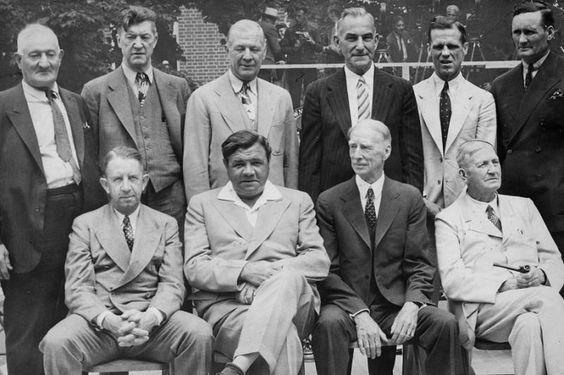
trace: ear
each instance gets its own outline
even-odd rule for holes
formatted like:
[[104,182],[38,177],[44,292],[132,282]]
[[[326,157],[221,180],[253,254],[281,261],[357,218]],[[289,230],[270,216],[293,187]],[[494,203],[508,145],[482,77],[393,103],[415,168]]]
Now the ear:
[[22,55],[18,54],[20,53],[15,53],[14,55],[14,59],[19,69],[22,70]]
[[391,145],[389,144],[387,144],[385,150],[385,160],[387,160],[391,154]]
[[334,41],[336,46],[338,46],[340,49],[339,40],[340,40],[338,35],[334,35],[333,38]]
[[555,38],[555,31],[554,26],[548,26],[545,31],[547,35],[547,40],[549,41]]
[[154,35],[155,39],[154,42],[154,46],[152,47],[156,46],[156,45],[158,41],[158,32],[155,31]]
[[64,50],[60,49],[59,52],[59,60],[62,61],[64,54]]
[[463,45],[462,49],[463,49],[464,56],[466,56],[467,52],[468,52],[469,44],[470,43],[466,42]]
[[227,170],[228,170],[229,164],[228,160],[224,159],[223,158],[223,163],[226,169]]
[[458,172],[459,172],[459,174],[465,183],[467,181],[467,177],[466,173],[464,169],[460,168]]
[[142,177],[142,190],[145,191],[145,189],[149,181],[149,176],[148,174],[144,174]]
[[109,185],[109,182],[106,177],[101,177],[99,180],[100,183],[107,195],[108,194],[110,193]]

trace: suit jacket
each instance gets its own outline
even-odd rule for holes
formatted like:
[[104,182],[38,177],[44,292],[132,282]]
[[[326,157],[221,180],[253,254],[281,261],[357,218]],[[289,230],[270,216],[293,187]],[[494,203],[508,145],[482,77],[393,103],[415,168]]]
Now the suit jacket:
[[369,231],[361,204],[359,192],[354,177],[320,194],[316,207],[318,223],[331,263],[330,275],[319,286],[323,304],[331,302],[350,314],[370,307],[374,303],[375,291],[372,286],[376,285],[384,297],[391,303],[400,307],[407,301],[432,304],[431,297],[433,290],[432,280],[436,271],[429,258],[429,244],[426,226],[426,209],[420,193],[413,187],[385,177],[375,234],[374,251],[372,252]]
[[129,309],[143,311],[152,306],[163,312],[167,318],[181,307],[185,293],[182,271],[183,256],[176,219],[141,204],[135,234],[135,239],[132,251],[130,251],[117,216],[109,204],[76,218],[73,225],[65,267],[66,280],[65,285],[65,299],[70,312],[83,316],[86,320],[91,321],[99,314],[109,309],[115,312],[122,312]]
[[436,95],[433,78],[429,78],[413,86],[419,110],[423,145],[425,176],[423,194],[428,200],[443,207],[450,205],[466,187],[458,172],[459,168],[456,159],[456,155],[461,144],[471,139],[480,139],[496,145],[496,116],[494,99],[490,93],[474,85],[461,77],[456,96],[452,103],[452,114],[445,147],[443,145],[439,112],[439,100]]
[[[228,181],[220,146],[228,136],[237,131],[251,128],[251,123],[239,99],[233,91],[228,73],[196,90],[188,102],[186,121],[184,160],[183,168],[187,198],[188,200],[195,194],[225,185]],[[274,184],[293,188],[297,188],[298,151],[297,131],[290,97],[287,91],[257,77],[258,104],[257,115],[258,132],[267,138],[272,149],[270,164],[270,179]]]
[[[242,286],[237,281],[243,267],[249,261],[268,261],[292,270],[302,275],[312,284],[325,278],[329,269],[329,260],[323,246],[323,242],[316,224],[313,203],[305,193],[277,186],[282,196],[279,200],[269,201],[259,208],[256,228],[251,226],[242,208],[237,206],[231,201],[218,199],[220,188],[196,195],[190,201],[186,217],[185,238],[189,239],[186,244],[186,254],[184,268],[185,275],[191,286],[197,289],[191,297],[198,301],[197,307],[200,312],[215,303],[228,299],[232,299]],[[206,319],[212,325],[224,315],[218,311]],[[312,285],[316,298],[316,307],[318,312],[320,303],[316,287]]]
[[[24,273],[33,270],[40,260],[47,195],[47,184],[43,168],[37,137],[21,84],[0,93],[0,242],[6,246],[10,254],[10,260],[15,273]],[[68,116],[82,179],[81,186],[84,198],[84,210],[92,209],[101,205],[104,198],[103,192],[98,182],[99,174],[96,166],[97,150],[91,127],[88,122],[88,112],[85,104],[80,96],[67,90],[60,88],[60,95]]]
[[546,224],[551,232],[564,232],[564,146],[564,111],[564,58],[551,52],[538,71],[530,86],[526,91],[523,87],[522,64],[494,80],[492,91],[496,101],[498,130],[498,151],[502,165],[503,183],[500,191],[505,194],[522,196],[531,198],[539,210]]
[[[90,113],[91,121],[99,140],[100,154],[100,160],[116,146],[125,145],[138,149],[142,149],[137,140],[133,115],[129,100],[129,85],[121,67],[114,71],[90,81],[85,84],[81,94],[87,102]],[[178,162],[182,166],[183,146],[182,142],[186,103],[190,94],[190,90],[185,79],[167,74],[153,67],[155,85],[159,94],[160,101],[168,130],[170,142]],[[155,149],[159,149],[159,140],[152,140]]]
[[[344,68],[329,77],[316,81],[309,85],[305,96],[301,135],[299,166],[299,189],[309,193],[314,202],[320,193],[335,185],[348,179],[354,175],[350,162],[347,133],[351,126],[350,113]],[[406,81],[375,68],[374,73],[374,87],[372,107],[372,118],[381,121],[387,125],[390,130],[392,138],[392,152],[385,165],[385,174],[394,179],[411,184],[422,191],[423,185],[423,152],[421,138],[421,131],[415,98],[411,85]]]
[[258,22],[263,31],[265,36],[267,49],[264,61],[264,64],[273,64],[282,58],[281,53],[281,49],[280,44],[278,38],[279,34],[274,24],[262,20]]
[[564,285],[564,265],[558,250],[533,202],[526,198],[502,195],[498,195],[499,213],[503,234],[487,219],[485,212],[478,212],[467,194],[462,194],[454,203],[436,216],[436,241],[438,264],[443,287],[461,327],[461,342],[468,348],[473,346],[477,311],[480,303],[495,303],[498,291],[502,283],[511,276],[511,272],[497,267],[492,267],[494,262],[513,266],[528,265],[540,267],[545,273],[550,285],[558,290]]
[[[398,34],[394,31],[387,35],[386,40],[387,45],[390,52],[390,57],[393,62],[397,62],[399,63],[404,62],[404,57],[402,52],[398,43]],[[412,38],[406,30],[402,34],[406,51],[407,53],[407,57],[405,61],[409,62],[413,61],[417,61],[419,51],[417,46]]]

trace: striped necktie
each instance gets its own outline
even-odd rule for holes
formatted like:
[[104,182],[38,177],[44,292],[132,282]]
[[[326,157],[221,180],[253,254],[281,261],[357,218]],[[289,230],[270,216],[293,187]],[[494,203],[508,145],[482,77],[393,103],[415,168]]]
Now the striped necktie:
[[356,89],[357,91],[358,115],[358,120],[369,119],[370,117],[370,106],[368,90],[369,89],[367,84],[363,77],[360,77],[357,83]]
[[502,230],[501,222],[499,217],[496,215],[492,206],[488,205],[486,209],[487,217],[490,222],[501,232]]

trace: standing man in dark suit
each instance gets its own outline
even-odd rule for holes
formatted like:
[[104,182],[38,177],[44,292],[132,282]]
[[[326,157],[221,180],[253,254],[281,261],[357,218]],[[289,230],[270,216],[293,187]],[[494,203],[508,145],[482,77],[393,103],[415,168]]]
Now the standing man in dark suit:
[[418,48],[413,39],[407,31],[405,27],[405,22],[403,16],[394,16],[393,31],[385,38],[390,52],[390,57],[393,62],[403,62],[416,61],[418,54]]
[[23,74],[23,83],[0,93],[0,277],[5,296],[4,311],[8,370],[10,374],[27,375],[43,375],[42,356],[37,347],[44,334],[66,314],[63,292],[64,264],[72,221],[82,210],[94,208],[104,198],[97,186],[96,150],[91,128],[87,121],[88,112],[81,97],[57,86],[56,81],[63,54],[55,34],[48,27],[31,23],[18,34],[16,61]]
[[564,252],[564,58],[550,51],[549,42],[555,36],[554,16],[548,5],[540,1],[525,1],[514,8],[512,24],[512,33],[517,52],[522,62],[518,66],[495,80],[492,89],[497,108],[498,140],[498,150],[504,178],[500,192],[507,195],[515,195],[531,198],[539,210],[561,253]]
[[392,139],[389,129],[381,122],[369,119],[361,121],[349,131],[350,160],[356,176],[320,194],[317,204],[317,219],[327,252],[331,260],[331,268],[328,278],[318,284],[322,298],[321,314],[313,333],[313,346],[318,374],[328,375],[346,375],[350,369],[349,342],[357,341],[361,353],[368,356],[369,374],[392,374],[394,364],[396,345],[408,342],[420,345],[426,352],[426,374],[462,375],[467,373],[468,365],[458,340],[458,326],[453,315],[432,305],[434,268],[429,259],[429,243],[426,225],[426,208],[420,192],[412,186],[395,181],[384,175],[384,165],[392,150]]
[[387,123],[392,134],[392,153],[386,165],[387,176],[410,184],[422,191],[423,186],[423,154],[420,125],[416,102],[412,87],[407,81],[374,68],[373,60],[376,43],[376,30],[373,17],[362,8],[350,8],[345,10],[337,24],[337,42],[345,59],[345,68],[326,78],[316,81],[309,86],[305,97],[302,125],[299,165],[299,189],[310,194],[314,201],[321,192],[355,175],[350,165],[347,142],[347,131],[360,120],[372,118]]
[[88,104],[93,126],[99,137],[100,155],[104,155],[116,146],[125,145],[138,149],[143,157],[143,165],[149,176],[149,183],[142,197],[142,202],[150,207],[175,217],[182,229],[186,204],[182,174],[183,145],[182,140],[183,127],[187,101],[190,91],[186,80],[163,72],[151,66],[151,57],[157,42],[156,15],[152,10],[142,7],[132,6],[122,11],[118,37],[118,43],[123,55],[122,65],[114,71],[85,84],[82,94]]

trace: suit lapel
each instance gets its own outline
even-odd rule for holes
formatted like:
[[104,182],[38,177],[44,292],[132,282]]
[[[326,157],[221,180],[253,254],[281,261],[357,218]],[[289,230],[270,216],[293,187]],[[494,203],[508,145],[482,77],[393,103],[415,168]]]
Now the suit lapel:
[[61,100],[63,101],[68,117],[73,137],[74,145],[78,160],[79,166],[83,166],[84,154],[84,147],[83,122],[82,117],[79,111],[81,107],[79,103],[64,89],[60,89]]
[[449,147],[453,144],[464,125],[470,111],[472,98],[473,97],[472,90],[468,86],[469,84],[466,80],[462,79],[458,88],[458,95],[456,95],[457,100],[456,100],[449,126],[445,148],[445,151],[448,151]]
[[133,248],[131,252],[129,265],[119,282],[119,287],[128,283],[140,274],[151,260],[158,246],[160,239],[157,223],[152,220],[145,207],[141,205],[135,232],[135,239]]
[[279,221],[285,211],[290,204],[289,200],[282,198],[275,201],[267,201],[258,211],[257,223],[253,231],[252,240],[249,244],[246,255],[247,260],[254,252],[270,235],[276,228]]
[[153,68],[155,86],[160,99],[161,106],[165,117],[170,140],[177,155],[182,155],[182,146],[181,142],[182,138],[181,133],[181,128],[176,124],[181,124],[181,120],[177,105],[177,97],[178,89],[175,87],[173,82],[167,78],[167,76],[157,69]]
[[399,199],[400,194],[392,189],[391,182],[387,177],[385,177],[380,205],[378,212],[378,217],[375,236],[375,243],[374,247],[377,248],[384,235],[388,230],[392,222],[398,211],[397,206],[400,201]]
[[13,97],[13,104],[12,109],[8,110],[7,114],[20,137],[25,144],[38,167],[45,176],[42,163],[39,146],[37,138],[27,103],[25,97],[21,83],[17,88],[17,92]]
[[425,85],[418,91],[418,95],[421,101],[421,105],[419,107],[423,121],[424,126],[426,126],[440,154],[443,155],[442,135],[441,133],[439,111],[437,109],[437,102],[432,80],[428,79],[421,84]]
[[257,105],[258,113],[256,121],[258,122],[258,133],[268,137],[269,131],[272,124],[272,120],[276,109],[275,105],[277,100],[273,100],[273,93],[270,87],[261,79],[257,79],[257,93],[258,101]]
[[104,208],[100,225],[95,230],[96,236],[103,249],[119,268],[125,272],[129,266],[131,253],[126,242],[125,237],[121,229],[121,224],[118,220],[110,205],[108,203]]
[[346,183],[348,184],[346,193],[342,195],[343,205],[343,215],[348,221],[366,245],[368,249],[371,249],[371,244],[369,232],[365,217],[364,215],[359,192],[355,182],[355,176]]
[[109,91],[107,96],[109,104],[113,109],[116,115],[129,134],[131,138],[136,144],[138,148],[135,128],[133,116],[129,101],[129,87],[125,76],[121,67],[112,73],[108,86]]
[[485,212],[482,212],[476,208],[476,205],[470,203],[470,199],[466,193],[463,197],[463,207],[462,211],[465,221],[469,226],[470,229],[477,232],[486,234],[493,237],[502,238],[502,233],[488,220]]
[[344,69],[341,69],[328,79],[328,87],[327,100],[334,116],[344,135],[347,136],[348,131],[352,125],[351,123],[346,80]]
[[389,112],[391,92],[391,87],[392,83],[389,79],[383,72],[376,68],[374,68],[373,93],[372,105],[371,118],[381,121],[385,121]]
[[249,119],[245,112],[239,99],[233,91],[229,77],[228,72],[227,72],[218,80],[215,89],[216,94],[220,97],[218,109],[228,127],[234,132],[241,130],[245,130],[250,128],[251,124]]
[[240,236],[244,239],[248,241],[250,240],[253,230],[253,229],[248,220],[243,209],[235,205],[232,201],[228,200],[222,200],[218,199],[213,201],[212,205],[213,204],[218,212],[225,220],[230,227]]

